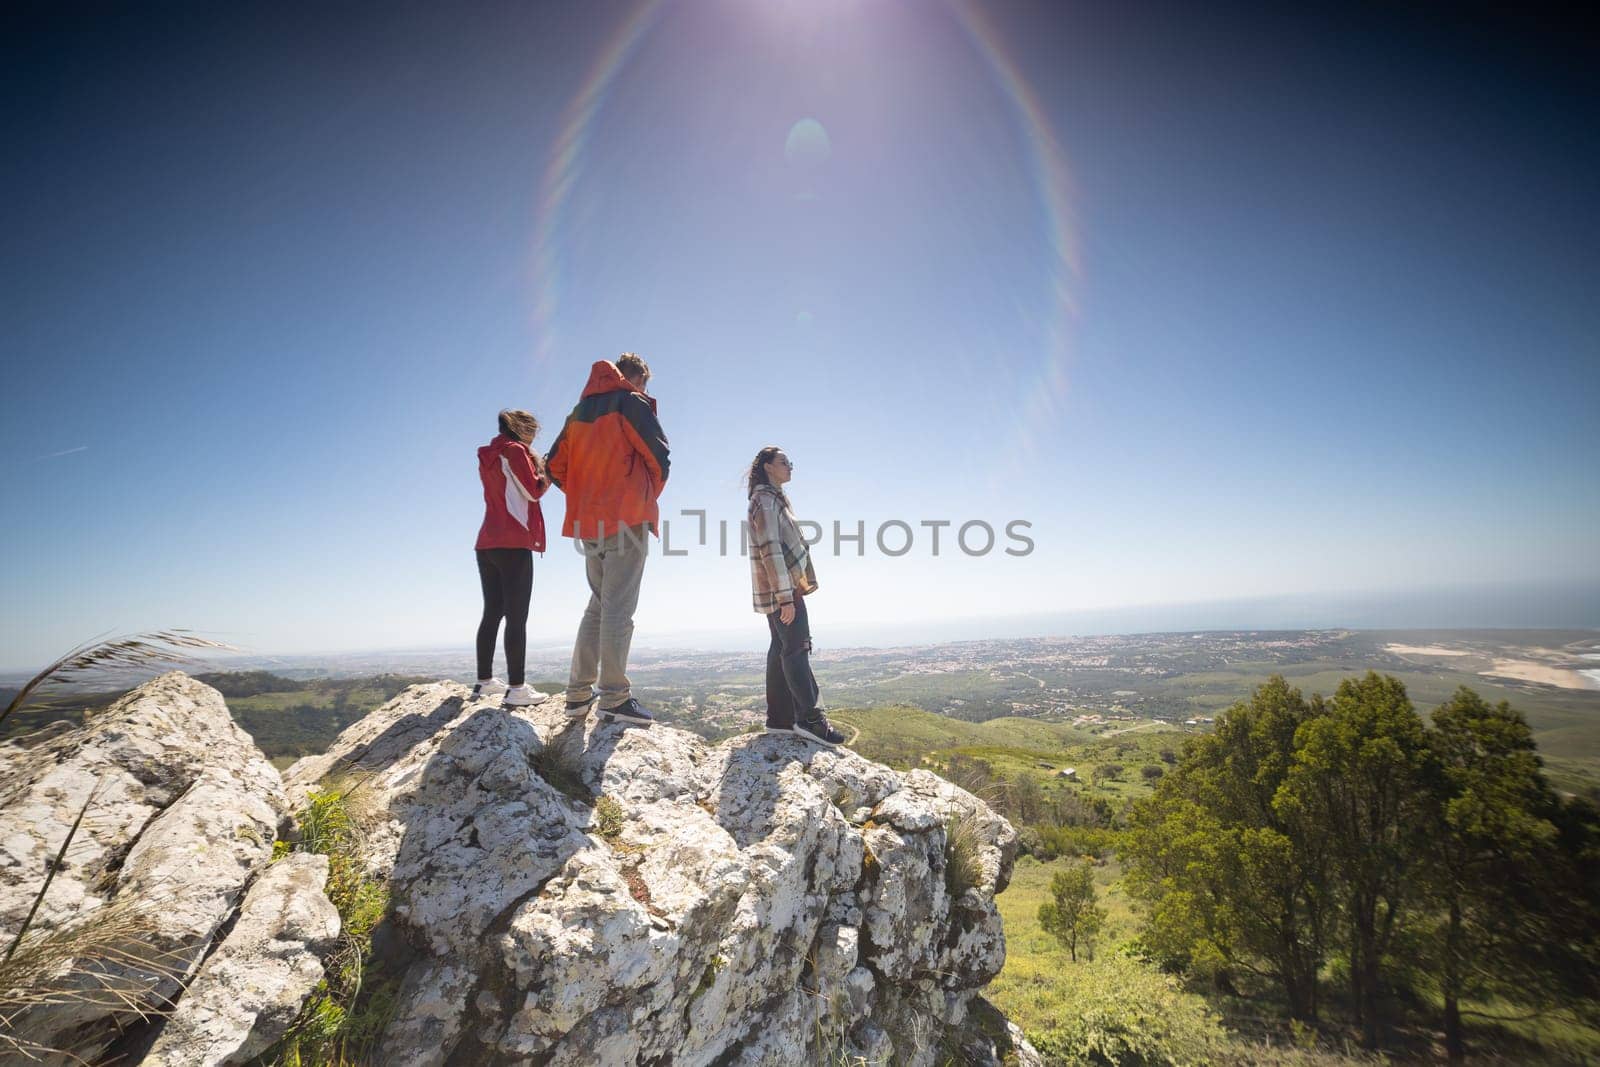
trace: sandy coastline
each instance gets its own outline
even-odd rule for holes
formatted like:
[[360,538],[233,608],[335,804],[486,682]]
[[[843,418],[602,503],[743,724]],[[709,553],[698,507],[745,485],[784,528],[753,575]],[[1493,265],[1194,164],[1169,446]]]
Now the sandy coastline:
[[1530,661],[1495,659],[1492,669],[1478,672],[1485,676],[1506,678],[1570,689],[1587,690],[1600,689],[1600,683],[1587,675],[1592,672],[1583,672],[1567,668],[1555,667]]

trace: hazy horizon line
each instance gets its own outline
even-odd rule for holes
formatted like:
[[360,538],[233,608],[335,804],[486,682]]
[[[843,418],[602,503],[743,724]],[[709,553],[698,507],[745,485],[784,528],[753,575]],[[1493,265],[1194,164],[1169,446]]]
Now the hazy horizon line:
[[[1344,630],[1363,632],[1406,631],[1529,631],[1600,632],[1600,579],[1563,583],[1504,583],[1411,590],[1292,594],[1014,614],[930,619],[902,625],[883,620],[849,621],[818,627],[818,650],[910,648],[989,640],[1118,637],[1180,633],[1294,632]],[[759,627],[676,628],[670,636],[644,631],[635,636],[634,648],[641,651],[749,651],[766,644],[767,632]],[[428,641],[401,645],[289,650],[245,650],[207,662],[340,656],[471,653],[468,641]],[[529,657],[570,649],[570,637],[555,636],[530,639]],[[30,677],[39,667],[0,666],[0,675]]]

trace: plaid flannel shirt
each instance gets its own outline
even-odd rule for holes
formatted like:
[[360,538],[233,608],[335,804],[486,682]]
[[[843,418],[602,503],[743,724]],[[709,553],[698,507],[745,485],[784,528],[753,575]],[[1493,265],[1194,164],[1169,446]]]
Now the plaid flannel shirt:
[[808,548],[803,539],[786,495],[778,488],[768,485],[759,485],[750,499],[748,518],[754,609],[757,613],[769,614],[792,602],[797,594],[804,595],[814,592],[818,587]]

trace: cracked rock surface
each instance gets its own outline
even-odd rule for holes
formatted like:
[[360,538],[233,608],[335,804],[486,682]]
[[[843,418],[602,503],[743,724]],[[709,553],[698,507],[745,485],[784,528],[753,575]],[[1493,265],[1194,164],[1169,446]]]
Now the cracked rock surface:
[[[46,1064],[90,1062],[131,1031],[158,1025],[154,1014],[169,1006],[234,917],[249,885],[268,864],[278,827],[289,811],[280,777],[248,735],[234,723],[219,692],[178,671],[148,681],[77,727],[61,724],[0,744],[0,932],[8,945],[21,929],[75,820],[84,813],[28,928],[29,943],[80,945],[92,934],[92,954],[73,965],[70,950],[53,971],[36,977],[52,994],[20,1007],[7,1004],[4,1031],[14,1045]],[[321,883],[302,880],[300,895],[321,897]]]
[[339,917],[326,895],[327,857],[293,852],[273,862],[273,840],[316,791],[336,790],[358,828],[354,866],[387,886],[389,909],[372,935],[373,965],[394,997],[369,1062],[405,1067],[451,1064],[718,1067],[846,1062],[896,1066],[1038,1064],[1036,1053],[980,993],[1004,962],[1004,937],[993,897],[1008,881],[1018,841],[1012,826],[977,799],[926,771],[897,772],[856,755],[773,734],[743,736],[715,745],[663,724],[648,729],[567,718],[559,697],[521,710],[468,702],[468,688],[450,682],[415,686],[345,730],[326,754],[301,760],[280,778],[209,687],[175,671],[149,682],[78,727],[56,726],[0,744],[0,933],[16,934],[84,801],[95,798],[34,917],[30,939],[130,927],[139,943],[119,941],[90,968],[68,953],[58,971],[81,992],[19,1007],[0,998],[0,1035],[46,1064],[111,1062],[190,1067],[251,1063],[293,1025],[341,945]]
[[323,893],[329,866],[327,856],[292,853],[271,864],[250,888],[239,910],[239,919],[184,992],[144,1063],[164,1067],[187,1067],[223,1063],[241,1063],[262,1052],[287,1031],[307,997],[324,975],[323,958],[333,950],[340,930],[339,914]]
[[[329,783],[360,796],[369,814],[362,859],[371,875],[389,879],[394,931],[412,952],[378,1059],[386,1064],[717,1065],[786,1065],[860,1056],[875,1064],[1036,1062],[1033,1052],[979,995],[1004,962],[1004,937],[992,896],[1008,880],[1018,840],[1011,825],[976,798],[927,772],[898,773],[854,754],[765,733],[710,745],[684,730],[569,720],[558,698],[522,710],[469,702],[466,687],[442,683],[412,688],[346,731],[326,754],[301,760],[284,777],[297,803]],[[950,829],[963,822],[971,857],[964,880],[950,875]]]

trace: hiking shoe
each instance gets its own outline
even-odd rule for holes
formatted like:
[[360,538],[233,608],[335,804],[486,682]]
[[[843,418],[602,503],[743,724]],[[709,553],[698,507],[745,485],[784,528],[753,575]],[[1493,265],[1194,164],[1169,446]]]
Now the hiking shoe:
[[587,700],[577,702],[567,701],[565,707],[565,713],[569,718],[578,719],[584,718],[595,704],[596,695],[592,694]]
[[793,731],[796,736],[830,747],[836,747],[846,740],[845,735],[832,727],[824,716],[819,715],[815,720],[796,723]]
[[612,708],[604,708],[600,709],[601,716],[604,721],[619,721],[648,725],[654,722],[653,716],[634,699],[631,698],[622,704]]
[[477,682],[472,689],[470,700],[475,701],[491,698],[505,694],[508,689],[507,685],[497,679],[492,678]]
[[511,686],[507,691],[504,698],[504,704],[515,707],[526,707],[538,702],[542,697],[526,685]]

